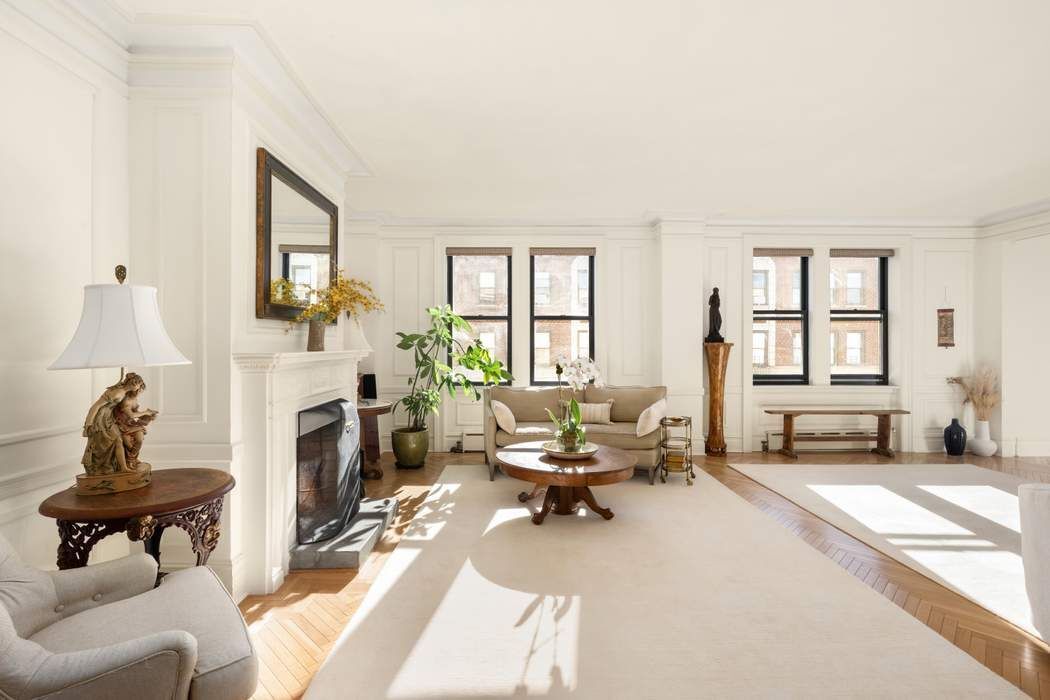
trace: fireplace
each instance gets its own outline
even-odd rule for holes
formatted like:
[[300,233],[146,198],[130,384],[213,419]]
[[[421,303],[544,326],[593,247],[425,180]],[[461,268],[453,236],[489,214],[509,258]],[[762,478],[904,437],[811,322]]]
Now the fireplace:
[[359,510],[363,493],[360,453],[360,431],[356,408],[352,402],[345,400],[336,400],[298,412],[298,428],[296,444],[297,481],[296,528],[298,543],[302,545],[327,541],[338,535]]

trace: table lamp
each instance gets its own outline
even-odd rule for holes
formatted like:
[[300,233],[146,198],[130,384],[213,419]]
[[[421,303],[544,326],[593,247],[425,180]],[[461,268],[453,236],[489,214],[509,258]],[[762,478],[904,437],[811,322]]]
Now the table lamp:
[[190,364],[167,335],[160,314],[155,286],[124,285],[127,271],[123,265],[118,265],[115,271],[118,284],[94,284],[85,286],[81,319],[72,339],[61,355],[48,369],[68,369],[120,367],[120,381],[107,388],[88,410],[83,429],[87,444],[82,461],[86,473],[76,476],[76,487],[78,495],[95,495],[121,492],[144,487],[151,482],[151,466],[138,458],[149,423],[159,414],[153,409],[139,409],[138,398],[146,387],[141,375],[123,372],[126,366],[156,366]]

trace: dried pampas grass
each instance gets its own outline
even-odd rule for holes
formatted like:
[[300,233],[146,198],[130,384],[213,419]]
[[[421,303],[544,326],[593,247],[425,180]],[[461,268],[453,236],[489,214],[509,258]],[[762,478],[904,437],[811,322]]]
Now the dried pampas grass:
[[957,384],[962,388],[966,396],[964,403],[973,403],[977,420],[986,421],[990,419],[993,410],[1001,401],[998,379],[995,371],[988,367],[981,367],[973,375],[965,377],[951,377],[946,380],[950,384]]

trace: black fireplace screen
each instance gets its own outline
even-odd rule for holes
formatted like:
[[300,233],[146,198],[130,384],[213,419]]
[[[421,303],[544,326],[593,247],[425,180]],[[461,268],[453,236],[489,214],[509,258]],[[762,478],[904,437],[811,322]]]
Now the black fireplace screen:
[[363,491],[360,456],[360,431],[356,408],[351,401],[337,400],[298,413],[297,462],[297,537],[300,545],[327,540],[337,535],[351,518],[358,512]]

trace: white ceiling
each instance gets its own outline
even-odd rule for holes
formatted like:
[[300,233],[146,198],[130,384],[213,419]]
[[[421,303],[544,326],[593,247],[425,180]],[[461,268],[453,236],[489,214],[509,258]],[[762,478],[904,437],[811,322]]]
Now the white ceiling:
[[374,176],[350,180],[348,204],[356,210],[410,217],[529,219],[640,219],[653,212],[732,218],[973,220],[1050,197],[1050,4],[1044,0],[886,0],[858,3],[835,0],[411,0],[120,0],[132,12],[248,18],[257,21],[322,108],[371,168]]

